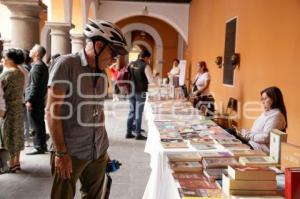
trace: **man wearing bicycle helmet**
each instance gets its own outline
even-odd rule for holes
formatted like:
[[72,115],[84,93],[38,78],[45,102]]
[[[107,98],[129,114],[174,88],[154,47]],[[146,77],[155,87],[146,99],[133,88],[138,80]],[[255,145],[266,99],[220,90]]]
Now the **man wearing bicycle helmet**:
[[62,198],[66,199],[75,197],[76,186],[76,182],[79,178],[82,186],[81,189],[82,198],[100,198],[101,194],[106,165],[108,160],[107,149],[109,145],[105,127],[103,107],[105,97],[107,93],[107,77],[104,71],[105,68],[112,64],[115,57],[119,55],[126,55],[126,41],[120,30],[113,24],[109,22],[100,20],[90,20],[83,31],[86,38],[86,45],[81,51],[73,55],[62,55],[55,63],[50,73],[48,85],[47,116],[47,121],[53,142],[52,167],[52,171],[54,178],[51,194],[51,198]]

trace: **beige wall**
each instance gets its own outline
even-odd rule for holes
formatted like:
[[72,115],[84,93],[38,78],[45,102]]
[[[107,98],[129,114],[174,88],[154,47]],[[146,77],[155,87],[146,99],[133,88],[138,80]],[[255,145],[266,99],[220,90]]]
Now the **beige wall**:
[[[300,82],[299,78],[300,70],[298,59],[300,50],[300,27],[299,23],[300,15],[300,0],[288,0],[283,2],[282,0],[253,0],[249,1],[231,0],[196,0],[191,2],[190,10],[189,33],[188,49],[186,55],[190,64],[192,64],[191,75],[193,79],[196,69],[195,64],[197,60],[206,60],[212,76],[211,89],[214,92],[217,104],[221,102],[227,103],[229,97],[234,97],[240,100],[242,104],[249,101],[260,101],[260,91],[264,88],[270,86],[278,86],[283,92],[287,109],[289,126],[287,131],[289,142],[300,145],[300,117],[298,116],[300,109],[299,99],[300,95],[299,88]],[[224,54],[225,32],[225,25],[226,21],[238,15],[237,31],[236,52],[241,53],[241,63],[240,68],[235,71],[234,87],[227,87],[222,84],[223,78],[223,70],[218,68],[214,63],[215,57]],[[240,126],[250,128],[254,120],[242,117],[239,122]],[[250,115],[258,115],[260,111]]]
[[60,0],[52,0],[52,19],[50,19],[54,22],[64,22],[64,1]]

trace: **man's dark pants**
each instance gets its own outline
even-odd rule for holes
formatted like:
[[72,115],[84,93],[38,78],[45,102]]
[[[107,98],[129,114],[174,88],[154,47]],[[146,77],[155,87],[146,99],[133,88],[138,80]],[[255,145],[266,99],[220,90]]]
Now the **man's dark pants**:
[[46,107],[34,107],[33,106],[32,111],[29,112],[29,116],[31,127],[33,131],[32,133],[33,135],[33,140],[34,148],[38,150],[45,151],[47,151],[46,137],[46,133],[44,117],[45,113],[44,108]]

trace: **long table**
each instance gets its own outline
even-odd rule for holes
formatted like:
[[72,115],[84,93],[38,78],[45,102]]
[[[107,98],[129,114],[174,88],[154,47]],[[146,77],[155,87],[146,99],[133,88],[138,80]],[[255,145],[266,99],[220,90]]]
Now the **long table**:
[[[171,153],[186,152],[194,152],[199,150],[194,148],[189,144],[187,148],[179,149],[181,148],[166,149],[161,145],[159,129],[155,126],[155,121],[159,120],[162,121],[170,121],[176,117],[175,119],[183,122],[187,121],[190,122],[192,121],[201,123],[204,118],[195,112],[190,115],[182,114],[184,115],[176,114],[160,114],[155,111],[156,107],[152,104],[146,101],[145,108],[145,112],[146,120],[148,124],[148,138],[146,142],[145,149],[146,153],[150,154],[150,161],[151,173],[142,199],[181,199],[178,191],[178,187],[172,175],[172,170],[169,168],[167,154]],[[284,176],[284,175],[277,176],[277,181],[281,189],[283,188]],[[217,152],[221,149],[216,149]]]
[[[155,125],[155,116],[158,115],[153,114],[153,110],[150,103],[145,103],[145,114],[148,125],[148,138],[146,142],[145,149],[146,153],[150,154],[150,161],[151,173],[142,199],[181,199],[178,190],[177,192],[177,187],[173,179],[171,170],[168,165],[167,153],[188,152],[198,151],[190,146],[188,148],[180,149],[167,149],[163,148],[160,142],[160,135],[158,130]],[[172,116],[162,114],[158,116],[163,120],[164,118],[175,117],[183,121],[187,120],[190,121],[192,120],[199,121],[203,118],[198,114],[191,115],[179,115],[177,114]]]

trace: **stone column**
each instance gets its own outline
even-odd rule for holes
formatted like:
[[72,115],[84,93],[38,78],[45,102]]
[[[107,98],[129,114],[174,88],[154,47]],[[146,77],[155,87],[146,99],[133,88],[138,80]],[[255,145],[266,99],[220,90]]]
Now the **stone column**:
[[18,48],[26,49],[30,50],[33,46],[35,44],[40,42],[39,33],[40,35],[39,26],[40,19],[39,16],[41,11],[48,8],[39,0],[0,0],[0,3],[8,7],[11,12],[11,47]]
[[5,50],[11,48],[11,40],[5,39],[1,42],[3,42],[3,50]]
[[72,51],[70,52],[75,53],[79,51],[83,48],[84,48],[85,44],[85,38],[83,34],[73,33],[72,35],[71,33],[71,37]]
[[63,54],[67,54],[71,52],[70,33],[70,29],[74,28],[74,25],[70,23],[58,22],[46,22],[46,24],[51,30],[50,34],[51,36],[51,55],[58,54],[56,53]]

